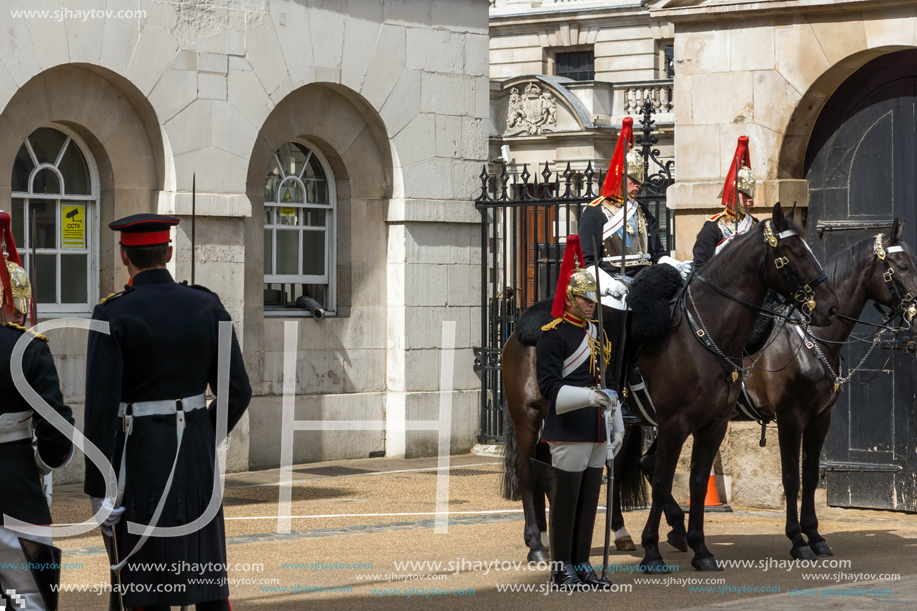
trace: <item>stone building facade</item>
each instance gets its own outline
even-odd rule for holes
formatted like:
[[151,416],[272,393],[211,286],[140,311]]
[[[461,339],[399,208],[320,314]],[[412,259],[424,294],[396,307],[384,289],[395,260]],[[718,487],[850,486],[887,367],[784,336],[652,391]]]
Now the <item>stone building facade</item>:
[[[173,237],[177,255],[169,267],[177,280],[189,279],[194,256],[196,281],[217,292],[232,315],[255,395],[248,413],[231,437],[228,464],[233,471],[279,465],[284,322],[298,322],[296,419],[386,421],[384,431],[302,431],[295,436],[295,462],[365,457],[372,453],[413,456],[436,452],[435,433],[403,431],[402,421],[438,418],[441,321],[456,321],[455,372],[452,401],[453,451],[467,451],[475,441],[479,389],[471,349],[479,321],[478,215],[471,204],[482,162],[486,161],[489,108],[487,5],[483,0],[254,0],[81,2],[60,16],[57,2],[0,1],[7,42],[0,47],[0,209],[11,210],[21,252],[29,253],[35,236],[39,318],[88,317],[94,304],[127,281],[108,222],[139,211],[174,214],[182,220]],[[86,339],[84,331],[49,331],[65,395],[82,425]],[[58,481],[81,479],[81,453]],[[82,215],[85,222],[69,239],[61,225]],[[192,191],[196,207],[195,249],[191,249]]]
[[[914,217],[912,153],[915,148],[912,85],[917,64],[917,10],[912,2],[855,0],[769,1],[750,3],[713,0],[650,0],[638,4],[584,0],[492,0],[490,14],[492,99],[491,158],[516,162],[572,161],[607,160],[622,118],[633,111],[633,101],[650,96],[657,108],[672,112],[656,116],[663,129],[663,155],[675,159],[676,181],[667,191],[666,204],[674,220],[675,258],[690,260],[694,239],[706,218],[720,211],[718,196],[739,136],[749,135],[752,166],[758,179],[756,211],[765,216],[777,201],[802,209],[818,256],[835,253],[854,240],[888,227],[893,216]],[[912,453],[915,441],[905,432],[913,399],[906,396],[907,386],[888,381],[867,386],[849,385],[836,413],[828,448],[864,469],[863,481],[900,468],[902,452]],[[738,505],[782,507],[783,496],[776,428],[768,427],[766,448],[759,447],[760,428],[754,423],[732,423],[716,467],[727,496]],[[521,94],[529,82],[551,91],[557,107],[557,123],[535,133],[511,132],[513,88]],[[589,78],[562,79],[574,53],[588,53]],[[857,405],[882,405],[881,425],[859,414]],[[687,446],[675,495],[686,499]],[[856,441],[856,428],[876,431],[876,442]],[[865,395],[878,384],[889,397]],[[889,503],[901,503],[900,492],[889,492]]]

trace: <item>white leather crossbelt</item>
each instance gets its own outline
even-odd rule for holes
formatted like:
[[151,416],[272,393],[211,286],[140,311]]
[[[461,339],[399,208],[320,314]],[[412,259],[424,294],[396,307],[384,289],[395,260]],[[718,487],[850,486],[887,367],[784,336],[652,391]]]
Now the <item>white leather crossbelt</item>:
[[31,410],[21,412],[0,414],[0,443],[6,443],[19,440],[32,438],[31,424],[33,411]]

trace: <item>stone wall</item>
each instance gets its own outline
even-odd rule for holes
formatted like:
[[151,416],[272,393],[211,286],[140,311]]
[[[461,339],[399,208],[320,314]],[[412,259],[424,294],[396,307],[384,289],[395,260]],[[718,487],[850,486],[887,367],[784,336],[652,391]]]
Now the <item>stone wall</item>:
[[[190,277],[190,223],[192,180],[196,175],[196,280],[217,292],[233,317],[256,398],[230,442],[231,469],[275,466],[282,370],[283,318],[266,317],[263,308],[263,183],[271,153],[283,142],[302,138],[323,152],[334,172],[338,197],[338,317],[319,321],[299,316],[298,392],[304,418],[376,419],[434,418],[438,412],[440,321],[457,322],[453,417],[454,450],[470,449],[476,432],[479,381],[472,370],[472,339],[479,324],[478,214],[471,203],[487,153],[486,129],[489,107],[487,4],[478,0],[353,0],[333,3],[316,0],[195,0],[180,3],[148,0],[141,18],[68,20],[7,18],[7,44],[0,52],[0,161],[0,208],[9,209],[11,163],[24,137],[41,125],[63,125],[81,135],[97,162],[100,199],[100,295],[105,296],[128,280],[117,256],[114,234],[104,228],[112,219],[142,211],[176,214],[182,221],[173,238],[177,254],[170,268],[178,280]],[[380,449],[391,455],[431,453],[426,432],[386,439],[385,434],[324,432],[296,437],[296,456],[303,460],[361,457]],[[67,399],[82,419],[86,336],[57,330],[51,336]],[[71,481],[81,476],[80,455],[58,481]],[[103,0],[81,8],[112,9]],[[0,9],[19,8],[19,3],[6,1]]]

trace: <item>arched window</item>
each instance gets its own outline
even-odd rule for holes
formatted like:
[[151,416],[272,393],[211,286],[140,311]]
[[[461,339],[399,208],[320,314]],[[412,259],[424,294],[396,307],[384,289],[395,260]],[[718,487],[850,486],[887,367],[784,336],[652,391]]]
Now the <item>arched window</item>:
[[336,200],[333,176],[326,160],[315,147],[304,142],[288,142],[275,152],[266,178],[264,197],[264,270],[265,280],[264,303],[266,309],[295,308],[297,299],[302,296],[313,298],[327,311],[335,311],[334,283],[335,275],[335,208]]
[[33,282],[33,298],[37,301],[39,313],[71,313],[90,312],[98,299],[98,263],[96,254],[98,195],[95,164],[86,146],[64,127],[43,127],[34,131],[20,147],[12,171],[12,220],[14,237],[20,257]]

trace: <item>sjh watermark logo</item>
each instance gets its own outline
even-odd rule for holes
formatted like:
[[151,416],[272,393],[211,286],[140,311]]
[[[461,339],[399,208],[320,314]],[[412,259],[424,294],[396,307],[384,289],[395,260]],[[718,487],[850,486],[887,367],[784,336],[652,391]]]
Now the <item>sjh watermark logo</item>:
[[6,611],[7,607],[6,605],[6,597],[11,598],[13,605],[24,609],[26,604],[25,597],[16,593],[16,589],[9,589],[5,591],[6,596],[4,597],[0,597],[0,611]]
[[[291,529],[292,470],[293,464],[293,432],[305,430],[385,430],[387,439],[404,439],[407,431],[430,430],[439,432],[435,521],[435,534],[448,533],[448,508],[453,379],[456,321],[443,321],[439,403],[439,418],[435,420],[407,420],[404,405],[400,411],[390,408],[386,420],[298,420],[294,418],[298,321],[284,322],[283,402],[280,482],[277,533],[289,533]],[[198,531],[213,520],[222,504],[226,465],[230,352],[232,333],[232,322],[222,320],[219,324],[216,406],[217,415],[213,491],[209,504],[199,519],[177,526],[154,526],[159,520],[158,512],[152,517],[150,525],[127,521],[127,532],[141,536],[134,549],[121,560],[121,566],[151,537],[181,537]],[[106,495],[110,500],[117,497],[117,474],[106,456],[58,413],[31,387],[23,372],[23,355],[34,335],[23,334],[14,347],[10,360],[11,375],[17,390],[36,412],[59,431],[66,435],[102,473],[106,482]],[[68,526],[37,526],[3,514],[3,526],[11,530],[28,534],[39,528],[44,536],[73,537],[91,531],[108,518],[115,507],[104,503],[97,513],[85,522]],[[42,334],[54,329],[71,328],[109,334],[109,322],[81,319],[55,319],[33,326],[34,332]]]

